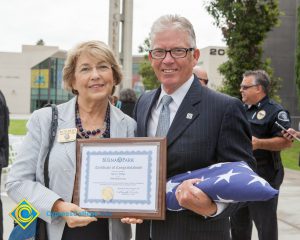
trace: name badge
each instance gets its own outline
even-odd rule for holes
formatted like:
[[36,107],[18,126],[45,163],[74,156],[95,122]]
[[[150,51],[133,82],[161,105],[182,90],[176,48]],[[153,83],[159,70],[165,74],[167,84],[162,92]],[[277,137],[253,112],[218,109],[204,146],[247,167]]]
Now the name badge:
[[63,129],[59,130],[58,135],[58,139],[57,141],[61,143],[70,142],[75,141],[76,139],[77,132],[77,128],[71,128],[67,129]]

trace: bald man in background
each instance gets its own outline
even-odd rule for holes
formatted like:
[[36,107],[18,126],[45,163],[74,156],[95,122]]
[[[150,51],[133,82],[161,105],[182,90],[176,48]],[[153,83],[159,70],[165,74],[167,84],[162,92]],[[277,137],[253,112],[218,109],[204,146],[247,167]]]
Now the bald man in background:
[[202,86],[207,86],[208,82],[208,79],[207,72],[199,67],[200,66],[196,66],[193,68],[193,72],[199,80]]

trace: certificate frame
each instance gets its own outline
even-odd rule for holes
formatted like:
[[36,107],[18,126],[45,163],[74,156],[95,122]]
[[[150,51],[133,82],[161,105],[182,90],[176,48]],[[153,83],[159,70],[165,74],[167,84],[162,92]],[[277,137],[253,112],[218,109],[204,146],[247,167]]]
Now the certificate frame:
[[[138,137],[136,138],[114,138],[92,139],[78,139],[76,145],[76,170],[73,197],[73,202],[88,212],[92,216],[99,218],[116,218],[131,217],[145,219],[160,220],[164,220],[166,208],[165,204],[166,190],[166,167],[167,143],[166,138],[158,137]],[[143,165],[147,174],[152,179],[145,178],[144,184],[147,188],[147,190],[140,190],[144,194],[141,194],[143,201],[123,201],[122,198],[116,199],[105,199],[103,185],[106,179],[102,179],[103,174],[95,174],[91,177],[99,179],[101,184],[92,186],[102,186],[102,197],[98,199],[86,197],[93,194],[96,189],[91,187],[90,182],[94,185],[95,181],[90,180],[87,173],[98,171],[96,169],[101,169],[98,173],[108,173],[108,176],[114,175],[117,171],[108,169],[101,170],[108,165],[101,165],[105,158],[101,155],[110,153],[113,159],[120,154],[125,155],[123,153],[136,156],[137,152],[142,157],[131,158]],[[122,163],[125,167],[119,173],[130,177],[132,170],[130,165],[126,165],[126,163]],[[100,162],[101,167],[98,166],[93,168],[88,164],[93,160],[90,157],[93,153],[94,161]],[[152,151],[126,151],[126,149],[155,149]],[[120,184],[113,181],[114,177],[109,177],[111,186]],[[111,190],[106,188],[106,196],[110,197]],[[118,161],[112,164],[112,169],[119,165]],[[144,179],[144,174],[139,179]],[[112,151],[107,151],[103,149],[109,149]],[[145,204],[144,208],[140,206]],[[148,198],[144,199],[147,194]],[[118,186],[110,188],[118,188]],[[147,206],[148,202],[150,207]],[[129,170],[124,169],[129,168]]]

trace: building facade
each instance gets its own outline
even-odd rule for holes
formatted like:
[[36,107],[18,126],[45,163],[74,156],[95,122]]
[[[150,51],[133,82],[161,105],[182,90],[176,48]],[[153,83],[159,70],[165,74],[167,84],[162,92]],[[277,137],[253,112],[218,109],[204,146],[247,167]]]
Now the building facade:
[[291,113],[293,120],[293,127],[298,128],[298,123],[300,120],[299,102],[296,84],[296,73],[295,69],[296,61],[297,35],[297,24],[299,20],[297,16],[297,11],[300,5],[300,1],[298,0],[293,1],[279,0],[279,9],[284,13],[280,17],[280,26],[275,28],[269,33],[264,45],[264,56],[271,59],[271,65],[274,70],[274,76],[281,78],[281,87],[279,94],[282,100],[282,105]]
[[208,78],[209,79],[208,86],[209,87],[213,89],[218,90],[218,88],[222,86],[223,82],[223,77],[220,73],[218,69],[220,65],[228,60],[226,52],[226,47],[210,46],[200,49],[200,57],[197,65],[198,65],[207,72]]
[[71,93],[67,92],[63,89],[62,78],[62,69],[66,56],[66,52],[58,49],[58,47],[31,45],[22,45],[22,52],[18,53],[0,52],[0,88],[5,95],[10,112],[14,114],[27,114],[43,106],[48,103],[54,103],[58,104],[66,101],[72,97]]

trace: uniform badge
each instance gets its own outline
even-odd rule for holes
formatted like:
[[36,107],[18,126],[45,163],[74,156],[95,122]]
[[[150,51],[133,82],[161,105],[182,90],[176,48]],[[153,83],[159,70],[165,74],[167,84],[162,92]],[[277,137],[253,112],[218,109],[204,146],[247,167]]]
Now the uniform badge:
[[76,139],[77,132],[77,128],[71,128],[67,129],[63,129],[59,130],[58,135],[58,139],[57,141],[61,143],[70,142],[75,141]]
[[266,111],[264,110],[262,110],[258,112],[257,115],[257,119],[259,120],[263,119],[266,115]]
[[288,117],[288,114],[284,111],[280,111],[278,114],[278,119],[282,121],[289,122],[290,121]]

